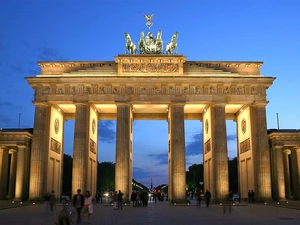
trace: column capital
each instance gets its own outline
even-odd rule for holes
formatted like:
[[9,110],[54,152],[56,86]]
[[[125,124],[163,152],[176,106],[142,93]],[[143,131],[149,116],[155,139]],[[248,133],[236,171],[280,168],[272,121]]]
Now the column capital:
[[87,102],[73,102],[76,107],[79,106],[88,106],[91,104]]
[[186,103],[185,101],[183,102],[174,102],[176,101],[172,102],[168,105],[171,106],[183,106],[184,107]]
[[36,107],[48,107],[49,106],[48,102],[39,102],[33,101],[33,103],[35,106]]
[[287,148],[285,149],[283,149],[283,153],[287,154],[291,154],[291,150]]
[[300,146],[292,146],[294,147],[290,148],[298,153],[300,153]]
[[115,105],[118,107],[119,106],[131,106],[130,102],[127,102],[115,101]]
[[215,102],[211,104],[211,107],[225,107],[227,104],[228,103],[220,102]]
[[261,101],[259,102],[253,102],[252,106],[257,107],[264,107],[270,102],[268,101]]

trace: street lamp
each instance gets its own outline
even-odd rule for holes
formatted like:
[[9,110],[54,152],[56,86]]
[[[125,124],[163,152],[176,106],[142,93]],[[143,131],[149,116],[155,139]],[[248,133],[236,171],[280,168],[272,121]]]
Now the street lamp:
[[202,192],[202,188],[203,182],[202,181],[198,183],[200,184],[200,189]]

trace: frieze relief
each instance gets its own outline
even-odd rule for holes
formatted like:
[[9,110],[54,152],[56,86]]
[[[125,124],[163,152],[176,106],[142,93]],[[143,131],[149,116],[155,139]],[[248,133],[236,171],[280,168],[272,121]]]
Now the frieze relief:
[[182,85],[183,86],[177,85],[163,85],[135,86],[113,86],[107,85],[79,86],[66,86],[58,85],[56,86],[40,86],[38,93],[45,95],[58,95],[96,95],[98,94],[103,95],[107,95],[111,94],[116,95],[165,95],[163,94],[172,95],[236,95],[264,95],[263,90],[260,90],[260,87],[225,86],[225,87],[220,86],[192,85],[188,86]]
[[90,151],[95,154],[96,154],[96,144],[91,138],[90,140]]
[[205,155],[206,154],[211,151],[210,138],[209,140],[205,142],[204,146],[205,150],[204,148],[205,151]]
[[240,143],[240,154],[242,154],[250,150],[251,149],[250,146],[250,138],[247,139]]
[[170,63],[123,63],[122,66],[122,72],[125,73],[179,73],[179,66],[178,64]]
[[61,143],[52,138],[51,137],[51,141],[50,150],[59,154],[61,153]]

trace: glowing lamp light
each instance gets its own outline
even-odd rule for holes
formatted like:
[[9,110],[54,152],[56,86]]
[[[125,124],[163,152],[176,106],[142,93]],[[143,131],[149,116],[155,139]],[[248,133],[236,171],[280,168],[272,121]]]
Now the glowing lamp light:
[[35,205],[35,202],[33,202],[33,205]]

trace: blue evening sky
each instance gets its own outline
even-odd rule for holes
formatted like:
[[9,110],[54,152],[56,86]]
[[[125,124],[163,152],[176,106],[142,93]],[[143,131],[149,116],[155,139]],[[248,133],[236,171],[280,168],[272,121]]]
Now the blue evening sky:
[[[299,68],[300,62],[300,0],[175,0],[171,1],[157,0],[110,0],[106,1],[46,0],[0,0],[0,128],[18,128],[19,113],[21,113],[21,128],[33,127],[34,116],[33,91],[24,78],[36,76],[39,72],[38,61],[67,61],[112,60],[119,54],[124,54],[125,48],[124,32],[128,32],[137,44],[140,31],[147,31],[144,15],[154,14],[152,31],[155,36],[158,30],[162,30],[163,41],[168,42],[175,31],[179,32],[178,41],[178,53],[187,56],[187,60],[222,61],[264,61],[261,71],[263,75],[277,78],[267,92],[267,98],[270,102],[267,106],[267,128],[277,128],[276,112],[279,116],[280,128],[300,129],[300,105],[298,95],[300,80]],[[133,128],[133,178],[148,186],[152,177],[154,186],[167,182],[167,121],[134,121]],[[187,167],[195,163],[202,163],[202,123],[198,121],[186,121],[186,155]],[[115,135],[116,125],[115,121],[100,121],[99,126],[99,161],[115,161]],[[228,137],[228,158],[236,157],[236,124],[232,121],[228,121],[227,133]],[[72,154],[74,121],[67,121],[65,131],[65,154]]]

